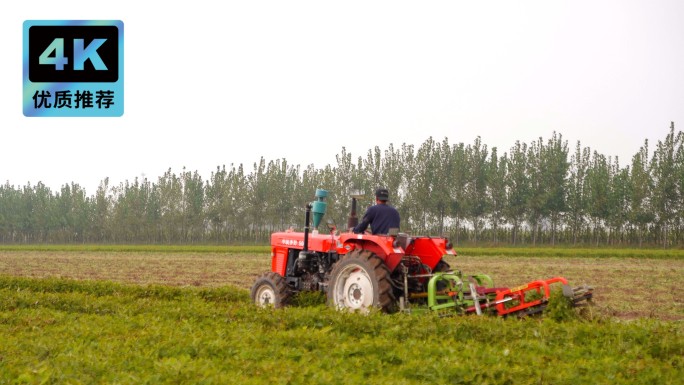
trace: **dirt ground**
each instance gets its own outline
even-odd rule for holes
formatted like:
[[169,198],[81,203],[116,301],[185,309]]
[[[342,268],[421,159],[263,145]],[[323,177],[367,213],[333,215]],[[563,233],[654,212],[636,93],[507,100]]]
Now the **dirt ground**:
[[[563,276],[574,286],[586,284],[595,288],[592,310],[601,314],[627,320],[638,318],[655,318],[669,321],[684,320],[684,260],[670,259],[604,258],[560,258],[459,256],[447,260],[453,269],[461,270],[465,274],[486,273],[493,278],[496,286],[517,286],[534,280]],[[216,287],[230,285],[248,289],[258,275],[270,269],[270,255],[260,255],[205,253],[86,252],[2,251],[0,255],[0,275],[40,278],[49,277],[59,277],[83,280],[105,280],[129,284]]]

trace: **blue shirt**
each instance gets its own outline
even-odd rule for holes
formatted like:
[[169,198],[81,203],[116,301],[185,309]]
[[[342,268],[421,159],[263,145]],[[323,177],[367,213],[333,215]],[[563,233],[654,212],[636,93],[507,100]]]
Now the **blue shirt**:
[[371,226],[373,236],[374,235],[384,235],[388,234],[390,228],[395,228],[399,229],[400,225],[400,216],[397,210],[389,205],[380,203],[368,208],[362,220],[353,230],[354,233],[363,233],[370,224]]

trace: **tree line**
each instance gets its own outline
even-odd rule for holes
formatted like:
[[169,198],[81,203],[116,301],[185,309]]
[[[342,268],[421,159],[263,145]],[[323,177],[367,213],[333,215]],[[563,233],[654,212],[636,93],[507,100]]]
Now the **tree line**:
[[675,131],[673,123],[667,136],[651,150],[647,139],[628,164],[622,166],[617,158],[601,154],[577,143],[571,148],[562,135],[554,132],[550,139],[525,143],[518,141],[506,152],[486,146],[478,136],[472,143],[451,144],[447,138],[440,141],[429,138],[419,146],[406,144],[396,147],[392,144],[383,150],[376,146],[362,156],[355,157],[343,147],[334,164],[319,168],[289,164],[286,159],[267,160],[263,157],[248,170],[242,165],[218,166],[206,180],[196,171],[183,170],[177,173],[169,169],[155,181],[136,177],[113,186],[106,177],[90,196],[78,183],[63,184],[59,191],[53,191],[40,182],[23,186],[0,185],[0,243],[32,243],[263,244],[268,242],[270,233],[290,228],[302,231],[306,204],[312,201],[317,187],[329,190],[327,219],[332,220],[341,231],[345,231],[353,190],[366,191],[359,215],[373,202],[373,190],[379,186],[389,188],[392,203],[402,215],[402,231],[417,235],[443,235],[460,244],[517,245],[606,245],[678,247],[684,243],[684,133]]

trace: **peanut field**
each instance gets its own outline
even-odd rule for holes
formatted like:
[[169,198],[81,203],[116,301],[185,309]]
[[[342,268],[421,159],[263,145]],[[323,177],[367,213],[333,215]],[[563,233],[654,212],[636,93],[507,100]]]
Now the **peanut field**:
[[577,317],[560,321],[551,317],[509,318],[466,316],[442,317],[432,314],[345,314],[330,309],[317,297],[301,298],[295,305],[279,310],[257,308],[250,303],[248,290],[256,276],[270,268],[270,255],[262,250],[164,249],[131,249],[53,248],[39,249],[22,248],[0,251],[0,384],[370,384],[375,383],[434,384],[680,384],[684,371],[684,312],[682,283],[684,260],[677,257],[653,258],[594,256],[542,256],[470,255],[464,252],[447,260],[453,268],[469,273],[489,273],[499,287],[518,285],[534,279],[564,276],[573,284],[589,284],[595,288],[593,304],[578,311]]

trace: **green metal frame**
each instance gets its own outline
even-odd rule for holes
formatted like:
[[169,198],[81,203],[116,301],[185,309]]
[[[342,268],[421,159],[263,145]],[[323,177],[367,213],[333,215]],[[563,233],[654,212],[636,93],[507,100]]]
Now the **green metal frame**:
[[[428,283],[428,308],[435,311],[459,306],[460,303],[463,303],[463,283],[461,279],[458,275],[451,273],[435,273],[434,277],[431,277]],[[446,285],[443,291],[451,292],[457,294],[453,296],[438,293],[437,284],[444,281]],[[457,302],[455,298],[458,298],[458,304]]]
[[[466,284],[466,288],[464,291],[464,284],[461,276],[453,273],[435,273],[428,283],[428,309],[438,311],[453,308],[457,311],[462,311],[466,308],[474,305],[474,302],[470,296],[466,296],[465,291],[469,292],[469,288]],[[493,281],[491,277],[485,274],[477,274],[468,277],[473,279],[478,285],[490,288],[494,287]],[[436,285],[441,282],[445,284],[438,290]],[[443,294],[446,292],[453,295]]]

